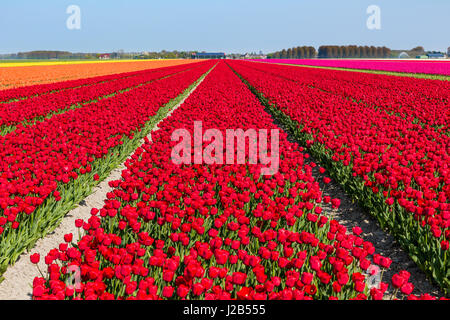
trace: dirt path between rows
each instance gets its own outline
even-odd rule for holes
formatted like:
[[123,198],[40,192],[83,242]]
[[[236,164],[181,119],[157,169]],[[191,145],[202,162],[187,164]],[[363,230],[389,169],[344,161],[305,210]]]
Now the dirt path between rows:
[[[64,218],[56,229],[44,238],[37,241],[34,247],[28,252],[22,254],[13,266],[9,266],[3,275],[4,279],[0,284],[0,300],[30,300],[32,297],[32,287],[33,279],[40,275],[37,267],[30,262],[30,258],[31,254],[38,253],[42,256],[38,265],[41,272],[46,272],[46,266],[44,260],[45,255],[52,249],[58,247],[60,243],[64,242],[63,236],[71,232],[76,240],[78,236],[78,230],[75,226],[75,220],[80,219],[87,220],[90,216],[91,208],[102,208],[107,193],[113,190],[108,184],[111,181],[120,179],[122,170],[126,168],[123,163],[111,172],[111,174],[94,189],[93,193],[80,202],[78,207],[70,211]],[[204,80],[205,76],[183,99],[168,112],[164,119],[160,120],[154,127],[147,137],[151,142],[151,133],[159,129],[158,124],[163,121],[188,98]],[[213,66],[206,75],[214,68]]]
[[[320,174],[319,169],[321,163],[317,161],[309,154],[309,158],[304,160],[306,165],[312,162],[318,165],[312,171],[314,177],[319,183],[324,196],[341,199],[341,203],[339,209],[332,209],[331,204],[322,203],[323,213],[336,220],[347,228],[348,232],[352,232],[352,227],[359,226],[363,231],[360,235],[364,240],[372,243],[376,249],[376,253],[380,254],[391,259],[392,263],[389,269],[383,275],[382,281],[390,284],[389,288],[384,299],[389,299],[393,298],[391,279],[393,275],[401,270],[405,270],[411,273],[410,281],[415,287],[413,294],[419,295],[427,293],[434,296],[443,297],[444,295],[439,286],[430,280],[426,275],[414,262],[390,233],[381,229],[377,220],[351,199],[337,182],[333,180],[328,184],[323,183],[323,178],[327,176],[327,172]],[[277,126],[288,134],[288,140],[293,143],[300,144],[290,133],[273,115],[268,108],[265,108],[266,112],[270,115]]]

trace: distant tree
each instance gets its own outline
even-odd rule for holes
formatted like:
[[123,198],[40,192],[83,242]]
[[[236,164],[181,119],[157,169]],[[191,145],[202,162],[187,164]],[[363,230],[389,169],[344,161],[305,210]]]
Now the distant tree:
[[310,51],[309,51],[310,49],[309,48],[311,47],[303,46],[301,51],[302,53],[302,57],[303,59],[310,58]]
[[305,58],[307,56],[307,52],[306,47],[302,46],[304,47],[300,47],[298,48],[299,58]]
[[366,55],[365,47],[363,46],[359,46],[359,50],[360,54],[359,56],[360,58],[364,58]]
[[325,46],[320,46],[318,50],[318,57],[321,58],[325,58]]
[[343,55],[344,58],[349,58],[351,56],[350,53],[350,46],[345,46],[343,52],[344,50]]
[[376,48],[374,46],[370,46],[369,51],[369,57],[372,58],[376,57]]
[[365,46],[363,47],[364,57],[366,58],[370,57],[370,48],[369,46]]
[[420,53],[424,53],[425,51],[424,47],[420,46],[418,46],[410,50],[412,51]]
[[338,55],[338,46],[332,46],[331,49],[331,56],[329,57],[333,58],[336,58]]
[[324,49],[324,57],[327,58],[331,58],[333,53],[332,51],[332,47],[330,46],[325,46]]
[[387,53],[386,57],[390,57],[392,53],[391,50],[392,49],[386,48]]
[[383,48],[381,47],[377,47],[376,50],[376,57],[379,58],[383,58]]
[[325,46],[325,58],[329,58],[332,57],[333,52],[332,51],[332,47],[330,46]]
[[293,51],[290,47],[287,51],[287,57],[288,59],[292,59],[293,57]]
[[348,51],[347,52],[347,57],[349,57],[350,58],[355,56],[355,49],[353,45],[348,45],[350,46],[347,46]]

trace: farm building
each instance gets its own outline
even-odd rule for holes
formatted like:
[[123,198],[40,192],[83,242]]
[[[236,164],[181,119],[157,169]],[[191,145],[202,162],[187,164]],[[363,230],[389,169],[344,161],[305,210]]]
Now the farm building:
[[108,54],[103,54],[99,55],[99,59],[101,59],[106,60],[111,58],[111,55],[107,53]]
[[191,57],[193,58],[191,59],[225,59],[226,56],[225,53],[193,53]]
[[446,59],[445,54],[441,53],[429,53],[427,54],[428,58],[433,59]]

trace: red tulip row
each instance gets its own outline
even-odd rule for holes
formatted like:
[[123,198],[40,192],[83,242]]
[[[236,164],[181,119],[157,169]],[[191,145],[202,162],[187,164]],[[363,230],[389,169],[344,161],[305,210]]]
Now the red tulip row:
[[[74,244],[72,234],[65,235],[64,242],[44,256],[49,271],[46,277],[35,277],[33,284],[33,299],[40,299],[326,299],[381,299],[389,285],[383,281],[369,291],[366,272],[377,264],[384,270],[390,267],[391,260],[375,253],[374,245],[360,238],[361,229],[356,227],[351,234],[336,221],[328,219],[320,204],[332,202],[334,208],[339,207],[339,200],[323,197],[318,184],[312,176],[313,163],[307,165],[303,162],[308,156],[301,147],[288,141],[285,132],[279,135],[280,170],[272,176],[261,176],[262,164],[250,164],[247,156],[245,164],[175,164],[172,160],[172,150],[178,141],[171,141],[174,130],[183,129],[195,136],[194,121],[202,121],[202,134],[207,129],[215,129],[224,134],[230,129],[265,129],[271,132],[277,129],[261,104],[224,62],[220,62],[197,89],[184,103],[159,125],[160,129],[152,134],[152,143],[148,139],[127,162],[121,179],[109,183],[115,189],[108,194],[102,209],[93,208],[88,221],[76,220],[76,226],[82,229],[83,236]],[[410,294],[414,288],[409,281],[409,272],[402,271],[393,278],[393,286],[412,299],[420,298]],[[41,257],[37,254],[31,256],[31,261],[36,264]],[[75,284],[69,281],[71,272],[75,270]],[[203,142],[203,148],[208,147],[209,143]],[[192,158],[197,154],[192,152],[188,154]],[[425,294],[422,299],[433,298]]]
[[177,66],[141,71],[132,76],[122,77],[120,76],[115,79],[90,85],[57,92],[57,93],[38,96],[12,103],[6,104],[0,107],[0,131],[4,134],[13,130],[21,123],[25,121],[34,121],[49,115],[66,110],[90,101],[97,100],[106,96],[140,85],[180,72],[193,68],[193,64]]
[[71,110],[25,128],[19,128],[15,131],[0,138],[0,230],[0,274],[9,263],[15,261],[20,253],[56,226],[62,217],[89,193],[93,186],[103,179],[137,147],[141,138],[145,136],[156,122],[167,113],[174,103],[173,99],[177,97],[212,66],[212,62],[197,63],[191,70],[162,79],[83,107]]
[[144,70],[114,74],[81,79],[63,81],[46,84],[40,84],[15,88],[3,90],[0,91],[0,109],[3,104],[10,103],[19,100],[55,93],[85,86],[88,86],[110,81],[132,77],[147,73],[153,71],[159,71],[159,69],[153,69],[149,70]]
[[268,73],[272,75],[295,81],[300,84],[316,88],[343,96],[399,116],[410,122],[419,122],[426,126],[437,127],[439,132],[449,134],[450,112],[448,106],[450,102],[450,81],[445,81],[413,78],[334,70],[315,69],[264,63],[245,63],[241,66]]
[[430,130],[424,129],[403,119],[349,100],[275,76],[246,68],[243,63],[232,61],[229,65],[245,79],[259,97],[309,150],[331,171],[334,178],[343,185],[348,192],[373,214],[377,217],[382,227],[388,227],[415,261],[435,279],[446,292],[450,289],[450,261],[449,257],[450,223],[450,206],[448,200],[450,196],[450,150],[449,137]]

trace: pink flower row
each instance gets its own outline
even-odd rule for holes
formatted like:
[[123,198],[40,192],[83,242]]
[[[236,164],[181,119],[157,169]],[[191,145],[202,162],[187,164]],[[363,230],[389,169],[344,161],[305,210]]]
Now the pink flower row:
[[256,61],[262,61],[267,62],[293,64],[315,66],[332,67],[370,70],[374,70],[424,74],[450,75],[450,62],[446,61],[408,61],[386,60],[354,60],[332,59],[273,59],[269,60],[253,60]]

